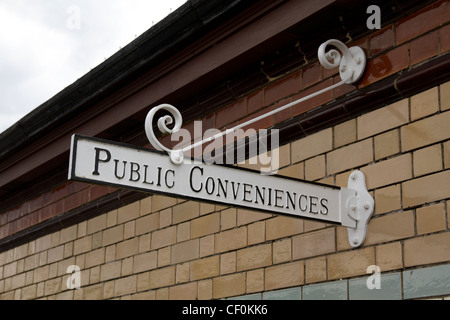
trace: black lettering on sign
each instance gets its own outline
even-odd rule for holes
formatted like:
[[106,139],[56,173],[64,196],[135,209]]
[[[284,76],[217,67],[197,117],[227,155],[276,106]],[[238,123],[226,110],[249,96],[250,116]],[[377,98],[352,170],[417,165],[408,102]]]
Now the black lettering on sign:
[[114,160],[115,164],[115,174],[116,178],[120,179],[120,180],[124,178],[126,173],[127,161],[123,161],[123,167],[122,176],[119,176],[118,173],[118,167],[119,167],[118,165],[120,161],[118,160]]
[[297,209],[296,208],[296,200],[297,194],[293,192],[294,198],[292,198],[290,193],[288,192],[285,193],[287,194],[286,207],[288,209],[290,209],[289,204],[291,205],[293,210]]
[[152,181],[147,181],[148,165],[144,165],[144,179],[143,183],[145,184],[152,185],[155,183]]
[[255,204],[259,204],[258,200],[258,196],[263,205],[264,205],[265,199],[265,187],[261,187],[261,188],[263,191],[261,192],[259,187],[257,185],[256,188],[256,193],[255,200]]
[[319,212],[317,211],[318,199],[319,201],[318,197],[311,196],[310,199],[310,210],[309,212],[313,214],[318,214]]
[[141,176],[139,172],[140,170],[140,165],[137,163],[131,162],[130,165],[131,165],[130,172],[130,177],[129,181],[134,182],[136,182],[140,180]]
[[235,201],[237,198],[237,197],[240,187],[241,184],[239,183],[237,183],[237,188],[235,188],[235,182],[233,182],[235,181],[231,182],[232,186],[232,188],[234,199]]
[[212,195],[214,193],[215,189],[215,182],[213,178],[212,177],[208,177],[206,181],[206,185],[205,188],[208,195]]
[[328,213],[328,206],[327,208],[328,203],[328,199],[324,198],[322,199],[321,200],[321,205],[323,208],[323,210],[321,210],[321,214],[323,215],[327,215]]
[[[171,170],[168,170],[165,175],[165,182],[166,186],[170,189],[174,187],[175,185],[175,171]],[[169,184],[169,172],[172,175],[171,184]]]
[[158,167],[158,179],[157,186],[160,187],[161,187],[161,178],[162,168],[160,167]]
[[[305,195],[301,195],[299,198],[299,208],[301,211],[306,212],[308,209],[308,197]],[[304,203],[306,202],[306,204],[305,205],[301,205],[304,204]],[[304,201],[301,200],[305,199],[304,200]]]
[[248,202],[252,202],[251,198],[248,197],[251,197],[251,191],[253,187],[252,185],[244,183],[244,190],[243,201]]
[[195,188],[194,185],[193,176],[194,178],[194,171],[200,171],[201,176],[203,176],[203,168],[197,166],[193,168],[190,173],[190,184],[191,190],[197,193],[201,192],[203,188],[203,184],[201,182],[199,188]]
[[[99,176],[100,175],[99,170],[99,166],[100,162],[105,163],[109,162],[111,159],[111,152],[106,149],[99,148],[95,148],[96,153],[95,160],[95,165],[94,170],[92,174],[95,175]],[[102,153],[106,154],[106,157],[102,158],[101,159],[102,154],[100,153]]]
[[223,183],[221,179],[218,179],[218,186],[217,197],[220,197],[220,189],[222,192],[222,194],[224,198],[227,198],[228,180],[224,180],[225,184]]
[[283,204],[282,206],[283,200],[283,196],[284,192],[281,190],[275,189],[275,207],[282,208],[283,208]]

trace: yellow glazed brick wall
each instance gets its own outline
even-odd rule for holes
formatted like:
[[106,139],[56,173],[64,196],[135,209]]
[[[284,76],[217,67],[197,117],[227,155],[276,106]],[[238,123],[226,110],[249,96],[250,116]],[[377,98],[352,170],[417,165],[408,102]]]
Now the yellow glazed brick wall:
[[[219,299],[336,280],[365,276],[369,265],[377,264],[383,272],[408,270],[419,267],[450,262],[450,116],[448,92],[450,84],[446,83],[283,146],[280,174],[287,176],[332,184],[345,187],[350,173],[357,168],[365,173],[368,187],[375,200],[375,213],[369,225],[366,241],[362,247],[353,250],[349,245],[346,228],[324,223],[159,196],[153,196],[35,240],[0,254],[0,299]],[[69,290],[66,285],[68,277],[67,268],[75,264],[81,268],[81,289]]]

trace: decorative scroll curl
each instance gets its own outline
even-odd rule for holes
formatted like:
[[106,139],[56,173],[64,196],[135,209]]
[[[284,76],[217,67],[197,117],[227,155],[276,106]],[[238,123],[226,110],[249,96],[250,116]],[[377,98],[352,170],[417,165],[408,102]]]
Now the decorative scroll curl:
[[[166,152],[170,155],[171,159],[174,163],[181,164],[183,160],[183,154],[182,150],[172,150],[164,146],[157,138],[154,132],[153,127],[154,119],[155,115],[158,111],[163,110],[167,111],[172,115],[167,115],[162,117],[157,121],[157,125],[161,133],[166,134],[172,134],[180,130],[183,123],[182,116],[178,109],[171,105],[167,104],[163,104],[159,106],[152,109],[148,114],[145,123],[145,128],[147,137],[150,142],[157,150]],[[171,125],[174,124],[173,129],[168,128],[168,125]]]
[[320,46],[318,50],[318,57],[321,64],[324,68],[328,69],[332,69],[340,66],[341,61],[342,57],[339,51],[332,49],[327,52],[325,50],[328,45],[332,45],[340,49],[343,54],[349,54],[348,48],[341,42],[337,40],[331,39]]
[[[340,41],[332,38],[321,45],[318,50],[318,58],[323,67],[327,69],[339,68],[341,79],[350,84],[357,82],[361,77],[363,75],[366,64],[366,56],[363,50],[359,47],[352,47],[349,49],[345,44]],[[334,49],[326,52],[326,47],[330,45],[334,46],[340,50],[340,52]]]

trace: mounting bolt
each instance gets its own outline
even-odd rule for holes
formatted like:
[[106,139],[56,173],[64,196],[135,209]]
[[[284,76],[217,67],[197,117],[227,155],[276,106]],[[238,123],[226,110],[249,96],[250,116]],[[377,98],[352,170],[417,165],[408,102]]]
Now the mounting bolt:
[[370,205],[367,203],[365,203],[364,206],[365,209],[368,210],[370,209]]
[[357,237],[353,239],[353,242],[356,246],[359,242],[359,239]]
[[356,205],[352,205],[351,208],[352,211],[356,211],[357,210],[357,206]]
[[352,174],[351,178],[352,180],[356,180],[357,176],[356,174]]

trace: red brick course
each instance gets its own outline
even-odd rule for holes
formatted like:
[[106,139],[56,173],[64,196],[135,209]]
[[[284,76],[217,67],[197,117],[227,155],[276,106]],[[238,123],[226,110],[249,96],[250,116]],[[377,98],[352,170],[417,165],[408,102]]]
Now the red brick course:
[[[365,87],[403,70],[408,69],[429,59],[449,51],[450,47],[450,27],[447,14],[450,9],[448,0],[443,0],[430,5],[415,13],[383,28],[375,31],[369,35],[351,42],[348,46],[360,46],[366,52],[368,59],[366,70],[364,76],[357,85],[345,85],[321,96],[300,104],[271,117],[273,119],[258,122],[258,129],[263,125],[275,125],[340,97],[353,91]],[[273,79],[271,84],[249,95],[247,101],[247,108],[248,114],[244,114],[245,106],[241,105],[241,109],[236,109],[234,104],[216,112],[216,127],[230,127],[234,124],[241,123],[256,116],[275,109],[341,80],[337,68],[330,70],[324,69],[316,60],[301,70],[296,70],[281,78]],[[231,115],[231,110],[236,111]]]
[[411,40],[420,35],[441,25],[448,23],[450,8],[450,4],[448,0],[443,0],[434,3],[415,13],[397,22],[395,26],[396,30],[396,44],[398,45]]
[[64,184],[44,193],[33,199],[26,201],[18,207],[11,209],[1,214],[0,225],[0,239],[2,239],[59,215],[65,213],[91,201],[94,201],[116,190],[108,187],[91,185],[77,182],[68,182]]

